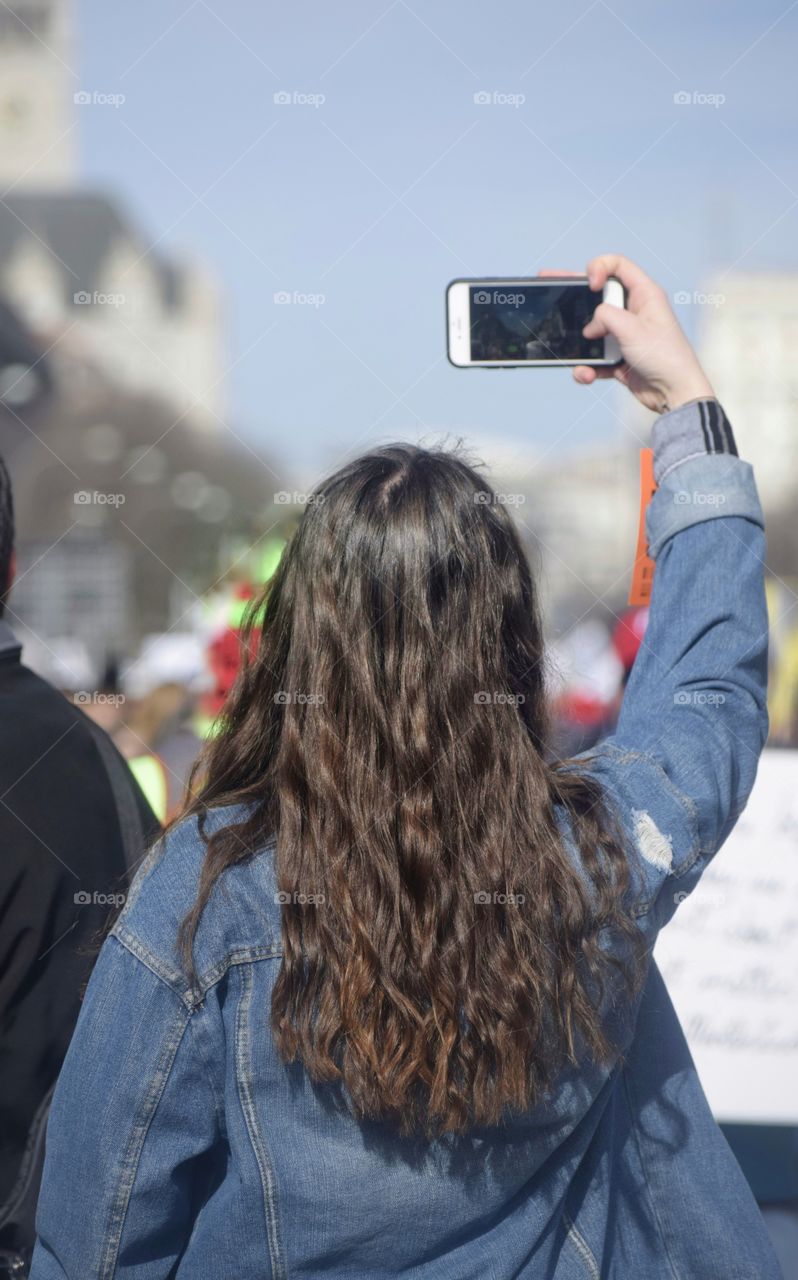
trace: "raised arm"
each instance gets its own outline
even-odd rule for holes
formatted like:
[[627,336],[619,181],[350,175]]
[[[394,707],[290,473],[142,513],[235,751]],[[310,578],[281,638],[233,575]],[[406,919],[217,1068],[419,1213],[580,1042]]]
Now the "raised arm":
[[642,890],[639,907],[655,930],[665,923],[728,834],[749,796],[766,733],[767,619],[765,600],[763,519],[750,466],[738,458],[731,427],[663,293],[641,270],[619,256],[605,256],[589,264],[590,281],[599,289],[609,273],[620,277],[629,291],[629,312],[601,304],[585,332],[592,336],[612,332],[620,343],[625,362],[617,371],[576,368],[576,379],[587,384],[599,376],[616,376],[644,403],[663,412],[654,427],[654,469],[658,487],[647,516],[648,544],[656,565],[648,630],[630,678],[616,734],[598,749],[591,766],[600,776],[641,859]]

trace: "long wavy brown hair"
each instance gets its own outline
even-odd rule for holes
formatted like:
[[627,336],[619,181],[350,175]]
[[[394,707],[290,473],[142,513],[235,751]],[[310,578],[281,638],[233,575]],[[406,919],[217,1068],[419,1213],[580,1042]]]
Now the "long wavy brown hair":
[[[209,835],[197,899],[183,925],[182,942],[189,970],[195,931],[210,894],[225,869],[253,857],[274,838],[284,952],[271,1003],[271,1028],[283,1061],[301,1061],[313,1081],[342,1083],[357,1116],[397,1120],[402,1130],[439,1134],[499,1122],[508,1109],[524,1110],[543,1098],[567,1063],[614,1056],[601,1005],[618,968],[631,991],[638,975],[634,926],[623,903],[629,876],[626,857],[596,782],[573,766],[547,759],[543,646],[533,577],[506,507],[458,453],[399,445],[379,449],[345,466],[315,491],[274,578],[251,612],[250,625],[261,628],[224,710],[223,725],[198,764],[189,811],[203,815],[212,807],[246,803],[243,817]],[[628,963],[613,961],[606,940],[613,934],[625,940]],[[566,851],[565,824],[579,855]]]

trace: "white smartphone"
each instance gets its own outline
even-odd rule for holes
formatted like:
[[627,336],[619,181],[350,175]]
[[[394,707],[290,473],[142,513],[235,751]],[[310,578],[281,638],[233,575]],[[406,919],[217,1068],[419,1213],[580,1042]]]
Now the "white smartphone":
[[625,290],[620,281],[611,276],[601,291],[591,290],[586,277],[558,277],[549,276],[525,279],[460,279],[450,282],[447,291],[448,358],[456,367],[548,367],[584,365],[611,366],[621,362],[622,356],[616,339],[611,336],[594,340],[585,339],[581,331],[601,301],[620,307],[625,307]]

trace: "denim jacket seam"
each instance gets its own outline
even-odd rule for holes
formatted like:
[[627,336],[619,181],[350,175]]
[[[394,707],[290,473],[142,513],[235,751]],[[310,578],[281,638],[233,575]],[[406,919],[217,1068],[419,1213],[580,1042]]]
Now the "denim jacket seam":
[[279,958],[282,954],[282,944],[271,943],[232,950],[199,978],[197,989],[200,999],[204,999],[207,994],[232,968],[265,960]]
[[214,1101],[214,1106],[220,1131],[226,1138],[227,1134],[226,1118],[222,1099],[217,1091],[210,1062],[202,1045],[197,1023],[198,1018],[202,1015],[203,1008],[200,1006],[193,1011],[188,1023],[189,1035],[196,1049],[198,1057],[201,1061],[211,1094]]
[[651,1188],[646,1160],[640,1142],[638,1121],[627,1068],[621,1066],[622,1085],[628,1109],[631,1126],[634,1136],[634,1141],[645,1183],[649,1204],[655,1221],[660,1242],[664,1250],[672,1280],[682,1280],[674,1265],[669,1246],[662,1224],[656,1201]]
[[268,1146],[256,1113],[252,1086],[248,1018],[253,987],[251,970],[242,966],[241,990],[237,1003],[235,1019],[235,1065],[237,1092],[245,1126],[259,1174],[268,1247],[274,1280],[288,1280],[288,1267],[282,1243],[277,1198],[276,1176]]
[[600,1280],[600,1269],[595,1254],[579,1230],[570,1214],[564,1208],[563,1213],[563,1223],[566,1229],[566,1239],[571,1241],[583,1264],[586,1272],[591,1280]]
[[675,536],[692,528],[719,520],[738,519],[747,520],[758,528],[764,529],[764,525],[756,513],[750,510],[744,511],[706,510],[702,509],[700,513],[693,511],[684,517],[673,517],[673,523],[651,540],[648,547],[649,553],[654,560],[658,559],[664,547]]
[[169,966],[123,923],[118,921],[110,936],[115,937],[119,943],[146,967],[165,985],[176,994],[190,1013],[200,1002],[181,974]]
[[[660,475],[658,483],[660,486],[668,476],[678,467],[687,462],[701,458],[714,456],[707,453],[706,449],[699,449],[694,452],[678,458]],[[721,455],[725,457],[731,455]]]
[[119,1185],[110,1209],[108,1233],[98,1280],[113,1280],[117,1267],[119,1249],[141,1156],[149,1130],[170,1075],[179,1049],[190,1021],[190,1012],[181,1004],[180,1015],[165,1042],[147,1094],[134,1120],[119,1172]]
[[140,937],[127,927],[123,921],[118,921],[109,936],[115,937],[117,941],[177,995],[186,1004],[190,1005],[186,998],[188,993],[187,985],[181,974],[163,961]]
[[237,949],[228,953],[210,969],[200,976],[195,986],[191,986],[182,974],[168,965],[126,926],[118,921],[111,934],[125,948],[178,996],[190,1013],[201,1006],[207,994],[225,975],[233,966],[279,957],[282,953],[282,944],[276,943]]

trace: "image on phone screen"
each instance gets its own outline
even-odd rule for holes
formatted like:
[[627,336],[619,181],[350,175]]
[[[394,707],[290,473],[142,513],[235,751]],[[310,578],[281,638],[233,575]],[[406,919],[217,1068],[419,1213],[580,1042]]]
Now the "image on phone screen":
[[599,359],[604,355],[604,338],[588,340],[581,332],[601,300],[601,294],[584,285],[553,284],[544,286],[538,284],[525,289],[521,286],[470,286],[470,352],[472,360],[508,361],[516,363],[521,361]]

